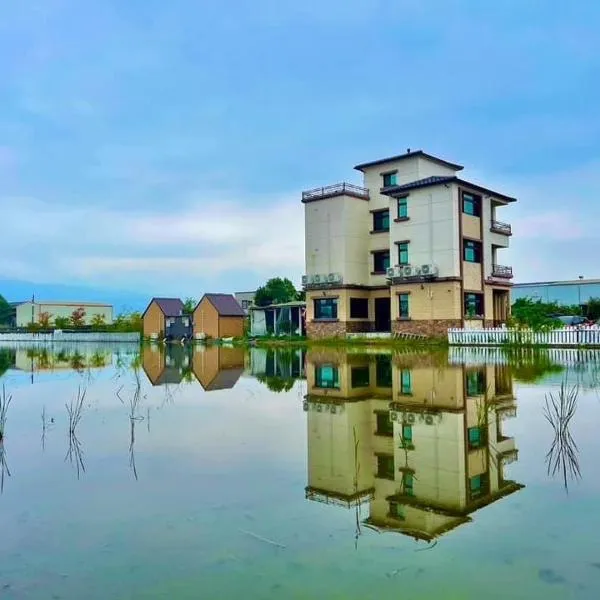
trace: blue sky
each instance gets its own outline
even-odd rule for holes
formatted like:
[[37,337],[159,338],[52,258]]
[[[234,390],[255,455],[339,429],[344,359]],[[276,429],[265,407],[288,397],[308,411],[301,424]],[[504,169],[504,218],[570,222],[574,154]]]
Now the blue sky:
[[286,275],[298,282],[303,269],[303,208],[299,201],[302,189],[344,180],[360,181],[353,164],[419,147],[467,166],[463,175],[521,199],[502,216],[514,226],[513,246],[502,258],[514,267],[517,281],[600,276],[597,265],[600,179],[600,4],[591,0],[549,5],[548,1],[412,0],[255,0],[251,1],[147,0],[23,0],[5,5],[0,26],[0,278],[129,290],[145,294],[199,295],[207,290],[232,291],[254,287],[272,275]]

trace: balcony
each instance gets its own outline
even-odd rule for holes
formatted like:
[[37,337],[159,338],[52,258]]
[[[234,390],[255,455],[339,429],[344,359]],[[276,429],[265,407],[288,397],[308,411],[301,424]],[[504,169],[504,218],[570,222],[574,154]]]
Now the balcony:
[[510,224],[509,224],[494,220],[492,220],[491,223],[490,231],[496,233],[505,235],[510,236],[512,235],[512,229]]
[[313,189],[302,192],[302,202],[305,203],[343,195],[349,196],[364,200],[369,200],[369,190],[349,183],[344,182],[328,186]]
[[492,276],[494,277],[506,279],[513,279],[513,274],[512,267],[495,264],[493,264],[492,269]]

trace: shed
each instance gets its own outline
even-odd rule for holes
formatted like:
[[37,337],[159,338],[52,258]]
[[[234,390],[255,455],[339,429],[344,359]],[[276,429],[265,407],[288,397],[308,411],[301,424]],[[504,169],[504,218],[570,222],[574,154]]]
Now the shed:
[[245,313],[233,295],[229,294],[205,294],[196,307],[193,314],[194,336],[199,337],[203,335],[215,339],[219,338],[242,337],[244,332],[244,325]]
[[153,344],[155,345],[144,346],[142,357],[142,367],[148,379],[153,386],[174,385],[181,383],[185,373],[190,365],[190,357],[182,346],[178,345],[166,346]]
[[271,305],[263,307],[250,306],[250,332],[253,336],[276,335],[305,335],[305,311],[306,303],[302,301],[291,302]]
[[143,314],[143,332],[145,337],[154,337],[172,339],[178,339],[191,336],[192,330],[192,320],[190,316],[184,313],[184,305],[180,298],[158,298],[154,297],[150,302]]

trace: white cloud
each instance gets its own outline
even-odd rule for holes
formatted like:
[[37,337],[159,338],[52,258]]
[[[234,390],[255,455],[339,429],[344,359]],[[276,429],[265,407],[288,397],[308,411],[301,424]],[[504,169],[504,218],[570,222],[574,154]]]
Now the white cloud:
[[161,287],[187,289],[186,280],[198,285],[203,281],[242,278],[246,281],[263,281],[267,276],[282,275],[298,281],[304,265],[304,232],[303,209],[298,199],[289,197],[267,204],[259,204],[253,199],[208,204],[196,203],[178,210],[172,203],[158,211],[133,211],[80,206],[76,208],[62,206],[56,207],[36,199],[10,199],[13,209],[6,215],[0,245],[3,256],[16,255],[19,260],[2,265],[3,271],[19,277],[39,279],[42,272],[44,281],[69,282],[75,280],[95,285],[121,286],[159,292]]

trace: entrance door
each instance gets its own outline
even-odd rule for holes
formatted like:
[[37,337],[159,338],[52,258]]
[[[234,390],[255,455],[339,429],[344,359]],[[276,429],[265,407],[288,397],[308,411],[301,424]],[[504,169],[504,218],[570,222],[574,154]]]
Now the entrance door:
[[391,332],[391,308],[390,297],[386,298],[375,298],[375,331],[380,332]]
[[509,310],[508,291],[493,289],[493,307],[494,325],[499,326],[507,322]]

